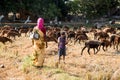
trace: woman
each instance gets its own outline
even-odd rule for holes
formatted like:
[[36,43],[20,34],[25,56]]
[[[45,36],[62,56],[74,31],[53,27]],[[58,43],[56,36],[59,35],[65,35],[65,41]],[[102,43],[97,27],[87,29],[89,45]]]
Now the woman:
[[33,55],[34,59],[33,60],[33,66],[40,67],[42,67],[44,62],[45,50],[45,43],[46,41],[46,46],[47,48],[47,43],[45,38],[46,36],[46,29],[44,27],[44,20],[41,18],[40,17],[37,21],[37,26],[34,27],[33,32],[33,33],[36,32],[38,33],[40,37],[38,39],[34,39],[33,37],[32,42],[32,43],[34,47],[34,51],[35,51]]

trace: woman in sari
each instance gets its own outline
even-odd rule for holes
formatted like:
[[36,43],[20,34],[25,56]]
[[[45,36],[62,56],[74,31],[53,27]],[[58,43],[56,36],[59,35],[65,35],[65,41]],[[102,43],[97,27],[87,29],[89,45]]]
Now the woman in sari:
[[40,17],[37,21],[37,26],[34,27],[33,32],[33,33],[36,32],[39,34],[39,38],[37,40],[33,38],[32,40],[33,48],[34,46],[34,51],[33,58],[34,56],[33,61],[33,66],[38,67],[43,67],[43,65],[45,57],[45,43],[47,48],[47,42],[45,38],[46,36],[46,30],[44,26],[44,20],[41,18]]

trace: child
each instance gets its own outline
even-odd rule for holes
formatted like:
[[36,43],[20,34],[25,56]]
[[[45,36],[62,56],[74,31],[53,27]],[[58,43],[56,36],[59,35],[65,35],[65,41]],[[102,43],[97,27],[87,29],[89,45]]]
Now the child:
[[61,56],[63,56],[63,60],[65,64],[66,49],[66,45],[65,47],[66,43],[67,45],[65,32],[62,32],[60,37],[58,39],[58,52],[59,58],[59,62],[60,64]]

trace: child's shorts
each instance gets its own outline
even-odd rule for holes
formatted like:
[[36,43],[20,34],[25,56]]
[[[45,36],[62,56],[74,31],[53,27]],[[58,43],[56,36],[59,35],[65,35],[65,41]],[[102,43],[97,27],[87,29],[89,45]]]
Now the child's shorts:
[[66,49],[64,48],[62,49],[61,47],[58,52],[58,55],[60,56],[64,55],[62,56],[66,56]]

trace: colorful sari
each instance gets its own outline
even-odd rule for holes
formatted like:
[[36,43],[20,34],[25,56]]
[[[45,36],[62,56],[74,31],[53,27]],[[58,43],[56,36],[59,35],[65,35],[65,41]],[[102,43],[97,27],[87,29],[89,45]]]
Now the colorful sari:
[[45,55],[45,35],[46,31],[43,25],[44,22],[42,18],[39,18],[38,21],[37,25],[33,30],[33,32],[37,32],[36,31],[39,33],[40,37],[38,40],[33,39],[32,41],[34,49],[33,58],[34,56],[33,61],[33,65],[35,66],[39,66],[39,67],[43,66]]

